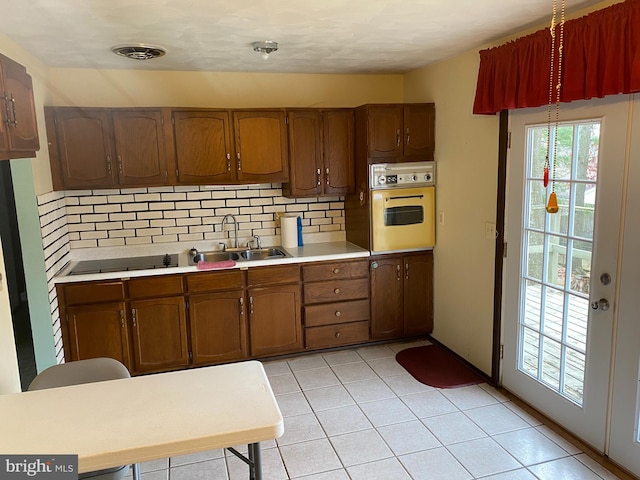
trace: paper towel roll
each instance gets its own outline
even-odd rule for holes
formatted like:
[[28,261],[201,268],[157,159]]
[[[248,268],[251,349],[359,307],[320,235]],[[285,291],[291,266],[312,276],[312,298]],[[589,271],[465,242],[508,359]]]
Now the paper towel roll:
[[284,216],[280,218],[281,222],[281,238],[282,246],[286,248],[297,247],[298,245],[297,222],[297,216]]

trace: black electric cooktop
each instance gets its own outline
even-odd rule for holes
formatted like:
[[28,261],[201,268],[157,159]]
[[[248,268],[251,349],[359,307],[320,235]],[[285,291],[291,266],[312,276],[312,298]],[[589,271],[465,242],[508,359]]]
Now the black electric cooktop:
[[178,266],[178,254],[167,254],[161,255],[138,257],[79,261],[72,269],[68,275],[90,274],[152,269],[159,269]]

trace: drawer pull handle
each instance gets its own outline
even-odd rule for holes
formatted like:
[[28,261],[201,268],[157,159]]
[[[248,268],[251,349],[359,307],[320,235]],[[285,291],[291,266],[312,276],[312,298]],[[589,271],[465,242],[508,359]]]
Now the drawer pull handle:
[[338,268],[334,268],[333,271],[334,274],[338,274],[340,271],[340,269]]
[[338,331],[338,332],[335,333],[335,338],[340,338],[341,334],[342,333]]
[[340,292],[340,288],[335,288],[334,291],[334,293],[339,294]]
[[335,314],[336,317],[341,317],[342,313],[340,311],[336,311]]

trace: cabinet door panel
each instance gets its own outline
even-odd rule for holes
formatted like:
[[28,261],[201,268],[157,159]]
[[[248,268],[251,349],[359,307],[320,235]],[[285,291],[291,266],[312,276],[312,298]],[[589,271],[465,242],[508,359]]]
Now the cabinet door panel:
[[369,303],[368,299],[306,306],[304,307],[305,315],[305,326],[309,327],[369,320]]
[[369,337],[369,326],[368,322],[357,322],[344,324],[331,325],[309,328],[305,329],[306,346],[308,349],[319,348],[324,348],[366,342]]
[[322,141],[321,134],[321,117],[319,111],[315,110],[308,111],[292,111],[288,112],[289,126],[290,181],[288,191],[285,186],[285,194],[293,196],[317,196],[322,194],[324,174],[323,170],[321,146]]
[[158,110],[122,110],[113,112],[113,122],[115,146],[117,156],[119,184],[123,186],[165,184],[167,180],[166,161],[164,136],[162,122],[162,113]]
[[371,335],[373,340],[400,337],[403,333],[403,299],[402,295],[403,285],[403,280],[401,257],[393,255],[387,258],[382,258],[371,262]]
[[300,288],[298,284],[248,289],[250,317],[250,340],[252,356],[259,356],[294,352],[301,350],[303,345],[300,306]]
[[234,122],[237,178],[241,181],[246,182],[254,181],[259,182],[283,182],[288,180],[288,153],[286,125],[284,111],[233,111]]
[[318,282],[305,284],[304,291],[304,299],[305,303],[310,303],[331,302],[348,300],[368,297],[369,283],[366,278],[362,279],[344,280]]
[[0,148],[12,151],[11,158],[21,158],[20,152],[34,152],[39,149],[39,145],[32,85],[32,79],[27,73],[25,67],[6,57],[0,55],[0,86],[4,87],[0,92],[7,95],[7,108],[2,104],[3,113],[0,117],[4,120],[10,120],[4,117],[4,113],[9,113],[11,125],[4,123],[0,129],[6,129],[6,135],[7,144],[3,145],[2,135],[0,135]]
[[224,183],[232,181],[235,177],[235,161],[231,161],[230,136],[230,125],[228,112],[205,111],[174,111],[173,116],[178,179],[179,183],[195,184]]
[[435,141],[433,137],[434,127],[434,107],[432,104],[424,105],[415,105],[409,104],[404,106],[404,153],[405,157],[418,157],[414,160],[432,161]]
[[135,370],[141,372],[160,370],[188,365],[188,351],[186,333],[186,323],[185,306],[183,297],[131,301],[133,332],[133,346]]
[[323,112],[323,130],[324,194],[342,194],[353,193],[355,188],[354,171],[354,118],[352,110],[331,110]]
[[433,270],[433,258],[432,254],[404,256],[404,305],[405,309],[404,314],[404,334],[410,336],[430,333],[433,329],[433,311],[432,298],[433,286],[432,282]]
[[130,369],[128,332],[125,317],[125,303],[106,303],[95,305],[73,306],[67,307],[68,329],[70,338],[65,340],[68,345],[68,350],[72,356],[66,360],[79,360],[102,357],[114,358],[122,363]]
[[403,109],[402,105],[388,105],[386,106],[372,106],[368,107],[368,157],[402,157],[403,151],[402,139],[403,119]]
[[189,320],[193,358],[193,364],[208,364],[229,361],[239,360],[247,356],[246,347],[246,327],[244,298],[242,290],[191,296],[189,302]]
[[323,280],[331,280],[368,277],[368,261],[364,259],[362,260],[348,261],[326,262],[312,263],[307,265],[303,265],[303,281],[308,282]]
[[57,152],[52,152],[52,160],[56,155],[59,162],[52,162],[52,169],[58,169],[63,188],[82,188],[111,187],[115,186],[116,180],[115,170],[113,160],[111,120],[108,111],[103,109],[63,109],[54,109],[55,133],[49,132],[49,136],[54,135],[57,140]]

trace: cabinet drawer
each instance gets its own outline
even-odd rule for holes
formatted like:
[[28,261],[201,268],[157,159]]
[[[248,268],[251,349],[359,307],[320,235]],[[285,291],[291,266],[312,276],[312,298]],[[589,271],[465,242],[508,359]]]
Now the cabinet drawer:
[[335,325],[322,326],[305,329],[306,347],[311,349],[316,348],[330,347],[349,344],[366,342],[369,338],[369,322],[366,321]]
[[247,285],[250,286],[271,285],[289,283],[296,283],[300,281],[300,269],[299,265],[280,265],[276,266],[251,268],[247,270]]
[[189,293],[222,290],[230,290],[243,288],[243,273],[239,270],[235,269],[226,271],[196,273],[187,275],[187,289]]
[[369,283],[367,278],[362,279],[344,280],[312,283],[304,285],[304,303],[314,303],[331,302],[364,298],[368,298]]
[[304,282],[315,281],[330,280],[367,277],[368,273],[368,262],[365,258],[365,260],[331,262],[324,262],[316,264],[312,264],[303,266],[303,278]]
[[161,297],[169,295],[179,295],[183,293],[183,284],[181,275],[164,275],[156,277],[149,277],[131,278],[128,282],[129,296],[132,298],[157,297]]
[[124,284],[120,281],[115,282],[101,283],[92,282],[62,285],[64,293],[64,300],[66,305],[71,305],[86,304],[104,302],[122,301],[124,297]]
[[305,314],[305,327],[312,327],[342,323],[346,323],[369,320],[369,302],[367,298],[363,300],[359,300],[318,305],[307,306],[304,308]]

